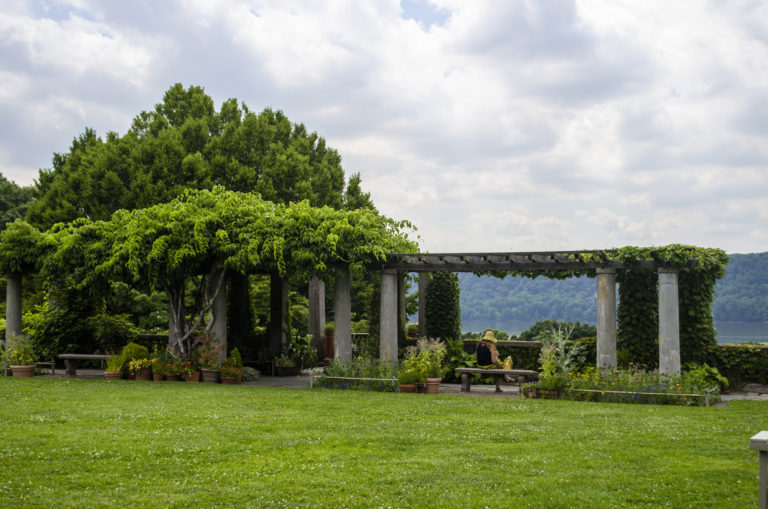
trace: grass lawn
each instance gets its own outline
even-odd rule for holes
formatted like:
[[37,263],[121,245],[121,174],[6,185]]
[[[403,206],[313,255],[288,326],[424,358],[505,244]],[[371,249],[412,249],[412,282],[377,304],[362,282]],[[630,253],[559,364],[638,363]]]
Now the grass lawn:
[[768,428],[768,402],[736,401],[723,408],[659,406],[325,390],[300,390],[203,384],[0,377],[0,507],[451,507],[696,507],[740,508],[757,507],[758,455],[747,448],[750,436]]

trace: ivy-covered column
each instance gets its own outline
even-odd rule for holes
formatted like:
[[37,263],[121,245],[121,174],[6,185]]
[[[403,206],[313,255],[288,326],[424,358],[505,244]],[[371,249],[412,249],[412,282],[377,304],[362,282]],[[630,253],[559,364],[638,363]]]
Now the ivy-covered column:
[[309,281],[308,296],[309,332],[312,336],[312,345],[318,352],[318,358],[322,359],[326,357],[324,350],[325,309],[325,288],[324,281],[315,276]]
[[381,275],[380,334],[380,360],[396,363],[397,359],[398,302],[397,281],[398,276],[396,271],[384,270]]
[[658,277],[659,319],[659,372],[667,374],[674,374],[680,372],[680,342],[679,319],[678,286],[678,270],[671,268],[658,268]]
[[271,353],[280,353],[287,342],[287,332],[289,331],[288,316],[288,301],[289,291],[287,281],[276,274],[271,274],[270,287],[270,325],[269,327],[270,349]]
[[14,335],[21,335],[22,331],[22,273],[11,273],[7,275],[6,294],[6,327],[5,338],[6,348],[10,343],[10,338]]
[[418,333],[419,337],[426,337],[426,324],[425,301],[426,290],[429,278],[428,277],[428,273],[420,271],[418,279]]
[[335,359],[345,362],[351,361],[352,357],[351,326],[351,283],[349,269],[347,265],[337,267],[334,291],[334,339],[335,343],[334,354]]
[[616,269],[597,269],[597,367],[617,368],[616,299]]

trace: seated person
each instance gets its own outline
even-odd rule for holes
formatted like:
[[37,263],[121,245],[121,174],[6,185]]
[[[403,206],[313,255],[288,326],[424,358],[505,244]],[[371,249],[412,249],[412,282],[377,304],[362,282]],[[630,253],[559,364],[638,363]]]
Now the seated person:
[[[511,369],[512,365],[512,360],[509,356],[503,363],[498,358],[499,354],[495,344],[496,340],[494,332],[489,329],[478,343],[476,349],[476,356],[478,367],[485,369]],[[496,388],[496,392],[501,392],[500,386],[501,376],[495,376]],[[505,382],[514,382],[509,376],[504,375]]]

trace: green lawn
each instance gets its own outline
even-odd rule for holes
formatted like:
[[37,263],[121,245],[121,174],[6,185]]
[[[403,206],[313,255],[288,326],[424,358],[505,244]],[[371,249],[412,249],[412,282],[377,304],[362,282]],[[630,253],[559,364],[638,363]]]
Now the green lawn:
[[322,390],[299,390],[201,384],[0,377],[0,506],[5,507],[405,507],[757,507],[758,453],[747,449],[750,436],[768,428],[768,403],[739,401],[722,408],[658,406]]

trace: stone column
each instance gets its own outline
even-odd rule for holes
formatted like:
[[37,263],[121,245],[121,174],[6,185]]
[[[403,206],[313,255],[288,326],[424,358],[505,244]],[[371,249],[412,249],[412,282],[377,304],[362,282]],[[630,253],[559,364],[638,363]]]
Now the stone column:
[[617,330],[616,307],[616,269],[597,269],[597,367],[602,368],[617,368]]
[[429,274],[425,272],[420,272],[418,282],[418,331],[419,337],[427,337],[426,326],[425,301],[426,291],[428,283],[428,278]]
[[334,290],[334,319],[335,349],[334,356],[336,360],[347,362],[351,361],[352,357],[351,326],[351,282],[348,266],[344,265],[337,268],[336,275],[336,280]]
[[289,331],[288,316],[288,295],[289,291],[287,281],[276,274],[271,274],[270,289],[270,324],[269,328],[270,348],[270,352],[275,353],[280,353],[287,342],[287,336]]
[[219,355],[219,361],[223,361],[228,353],[227,338],[227,302],[226,275],[224,270],[214,270],[211,273],[207,283],[208,287],[206,292],[208,297],[214,299],[208,315],[209,317],[206,329],[214,334],[217,339],[220,348]]
[[5,343],[7,348],[10,343],[10,339],[13,334],[18,336],[22,334],[22,273],[12,273],[7,275],[6,296],[6,322]]
[[397,361],[398,345],[397,337],[398,323],[398,304],[397,281],[398,276],[396,271],[383,270],[381,276],[381,288],[380,329],[380,360],[394,363]]
[[658,277],[659,319],[659,372],[667,374],[677,374],[680,370],[679,310],[678,293],[678,269],[666,268],[658,268]]
[[325,307],[325,290],[324,281],[314,276],[309,282],[308,297],[309,325],[308,331],[312,336],[312,346],[318,350],[318,359],[323,359],[326,355],[324,351]]

